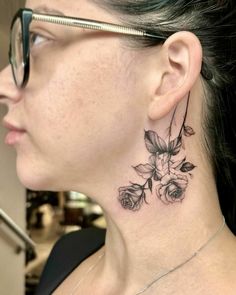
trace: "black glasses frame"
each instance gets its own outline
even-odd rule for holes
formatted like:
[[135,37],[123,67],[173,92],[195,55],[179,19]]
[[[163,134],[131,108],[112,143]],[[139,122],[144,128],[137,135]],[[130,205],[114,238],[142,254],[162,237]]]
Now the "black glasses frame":
[[[9,51],[9,62],[10,62],[15,83],[18,87],[25,87],[27,83],[29,78],[30,68],[30,48],[29,37],[30,39],[29,32],[29,28],[30,24],[32,21],[32,11],[25,9],[26,10],[20,9],[13,18],[11,26],[11,39]],[[17,79],[14,68],[14,64],[12,52],[12,30],[15,23],[19,18],[21,27],[22,35],[22,40],[23,56],[23,60],[22,60],[24,68],[24,73],[22,82],[19,86]]]
[[[9,50],[9,61],[11,65],[12,69],[13,76],[17,87],[24,88],[27,84],[29,79],[30,71],[30,35],[29,28],[32,21],[39,21],[69,26],[82,28],[86,29],[103,31],[132,36],[152,38],[160,40],[164,40],[167,39],[163,36],[158,36],[150,34],[148,32],[124,26],[115,24],[109,23],[88,19],[66,16],[52,15],[48,14],[36,13],[30,9],[20,9],[13,18],[11,26],[11,40]],[[15,23],[19,18],[22,32],[22,51],[23,58],[22,62],[23,70],[23,74],[22,81],[19,83],[15,72],[13,56],[13,38],[12,31]]]

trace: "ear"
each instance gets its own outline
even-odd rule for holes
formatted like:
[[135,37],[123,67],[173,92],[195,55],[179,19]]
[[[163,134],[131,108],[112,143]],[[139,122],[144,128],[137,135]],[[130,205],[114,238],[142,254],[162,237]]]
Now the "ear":
[[158,120],[167,114],[183,99],[188,95],[199,76],[201,70],[202,60],[202,48],[199,40],[193,33],[182,31],[183,32],[178,32],[170,36],[163,45],[158,54],[161,54],[161,66],[156,69],[157,78],[152,80],[152,83],[156,83],[156,85],[153,84],[152,98],[149,105],[148,115],[151,120]]

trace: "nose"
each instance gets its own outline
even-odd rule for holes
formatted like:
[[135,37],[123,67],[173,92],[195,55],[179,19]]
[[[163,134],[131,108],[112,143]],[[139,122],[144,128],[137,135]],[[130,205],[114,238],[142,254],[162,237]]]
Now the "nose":
[[6,104],[15,103],[19,101],[20,99],[20,90],[15,84],[10,65],[9,65],[3,69],[0,73],[0,104]]

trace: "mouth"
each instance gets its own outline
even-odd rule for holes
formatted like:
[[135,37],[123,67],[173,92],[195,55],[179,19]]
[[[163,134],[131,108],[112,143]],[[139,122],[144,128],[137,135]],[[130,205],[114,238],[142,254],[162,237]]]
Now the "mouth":
[[9,131],[6,136],[5,140],[5,144],[10,145],[14,145],[18,143],[22,137],[26,132],[26,130],[16,126],[15,125],[5,121],[4,120],[3,125],[3,126]]

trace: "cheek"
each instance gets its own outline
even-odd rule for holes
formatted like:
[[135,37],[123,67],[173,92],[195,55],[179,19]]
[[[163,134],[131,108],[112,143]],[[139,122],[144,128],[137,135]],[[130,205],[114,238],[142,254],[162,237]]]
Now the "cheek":
[[[32,93],[32,97],[25,106],[31,133],[30,143],[31,147],[24,150],[33,150],[32,154],[28,153],[29,162],[34,172],[42,182],[48,189],[49,185],[42,181],[42,176],[49,181],[53,182],[63,179],[65,185],[71,186],[73,181],[81,181],[89,175],[102,174],[116,164],[119,157],[131,149],[138,131],[142,130],[143,120],[141,114],[142,102],[137,103],[134,91],[135,82],[127,77],[127,72],[123,70],[123,60],[116,56],[111,56],[109,60],[103,58],[87,60],[86,65],[80,64],[80,70],[78,70],[79,64],[74,66],[67,64],[65,73],[65,64],[58,66],[48,84],[36,93]],[[55,185],[58,190],[58,184]]]

